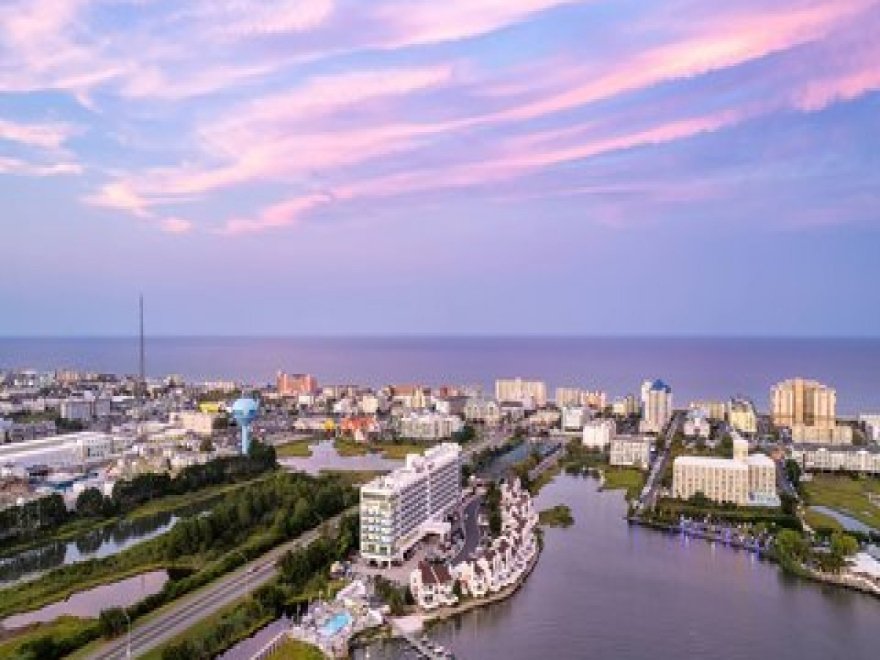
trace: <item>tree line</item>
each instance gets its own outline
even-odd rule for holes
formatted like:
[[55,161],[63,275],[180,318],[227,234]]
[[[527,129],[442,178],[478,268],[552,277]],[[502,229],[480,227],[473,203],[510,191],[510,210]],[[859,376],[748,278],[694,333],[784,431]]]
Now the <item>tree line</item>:
[[61,495],[57,493],[14,507],[0,511],[0,541],[12,543],[35,536],[42,532],[51,531],[65,523],[84,518],[110,518],[133,509],[146,502],[163,497],[191,492],[211,486],[237,482],[252,478],[277,467],[274,447],[254,442],[248,456],[221,457],[203,464],[185,467],[174,478],[167,474],[147,474],[139,475],[130,480],[116,482],[111,496],[106,496],[96,488],[87,488],[77,498],[75,511],[68,511]]

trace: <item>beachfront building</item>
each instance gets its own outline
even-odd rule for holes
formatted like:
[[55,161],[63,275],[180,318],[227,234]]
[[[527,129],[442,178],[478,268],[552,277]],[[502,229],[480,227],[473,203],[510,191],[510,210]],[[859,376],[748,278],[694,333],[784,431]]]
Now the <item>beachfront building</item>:
[[319,386],[317,379],[310,374],[289,374],[279,371],[276,377],[276,388],[279,395],[284,396],[297,397],[303,394],[313,394],[318,392]]
[[398,422],[399,432],[402,437],[418,440],[430,441],[448,439],[463,428],[463,421],[459,416],[430,412],[422,413],[412,412],[401,417]]
[[616,424],[614,420],[608,419],[589,420],[584,426],[582,438],[582,442],[585,447],[605,451],[610,445],[613,437],[616,431]]
[[672,417],[673,410],[672,395],[672,390],[666,383],[658,379],[653,381],[646,381],[642,387],[642,419],[640,430],[646,433],[660,433]]
[[807,472],[845,472],[865,474],[880,475],[880,447],[872,446],[861,447],[855,446],[823,445],[809,444],[796,444],[792,446],[791,457],[796,460],[803,470]]
[[726,413],[726,404],[722,401],[704,400],[692,401],[689,405],[689,410],[701,411],[703,416],[713,421],[724,421]]
[[636,397],[630,394],[623,397],[618,397],[613,401],[611,406],[612,414],[619,417],[628,417],[640,414],[640,405]]
[[757,433],[757,413],[754,405],[750,400],[740,397],[735,397],[730,400],[727,405],[727,421],[736,431],[749,435],[753,435]]
[[409,582],[410,590],[417,605],[423,610],[431,610],[439,607],[456,605],[458,599],[454,592],[455,579],[446,564],[421,561],[411,573]]
[[772,421],[777,426],[790,427],[801,425],[830,429],[836,425],[836,394],[835,390],[815,380],[793,378],[776,384],[771,390],[770,400]]
[[513,379],[502,379],[496,380],[495,387],[495,398],[499,401],[515,401],[525,403],[530,403],[534,406],[542,407],[546,405],[547,401],[547,391],[546,384],[542,381],[534,381],[524,380],[520,377]]
[[360,552],[365,560],[385,565],[401,561],[416,542],[429,533],[446,536],[451,528],[446,518],[459,502],[461,489],[461,458],[459,444],[444,443],[428,449],[423,455],[407,454],[404,466],[369,482],[360,488],[360,521],[361,525]]
[[599,389],[594,391],[571,387],[559,387],[555,389],[554,401],[556,406],[561,408],[567,406],[585,406],[595,410],[601,410],[605,408],[607,400],[607,394]]
[[646,436],[616,435],[611,440],[610,445],[609,462],[610,466],[627,467],[635,467],[639,469],[646,469],[650,466],[652,441],[650,437]]
[[776,466],[772,459],[762,454],[748,455],[748,442],[737,434],[733,435],[733,459],[710,457],[678,456],[673,463],[673,477],[672,496],[681,499],[689,499],[698,493],[715,502],[736,504],[742,506],[779,506],[780,502],[776,489]]

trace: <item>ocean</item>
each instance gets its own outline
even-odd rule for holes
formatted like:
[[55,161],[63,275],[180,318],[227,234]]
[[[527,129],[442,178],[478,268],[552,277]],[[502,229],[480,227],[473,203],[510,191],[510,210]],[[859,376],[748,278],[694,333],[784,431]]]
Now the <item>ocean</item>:
[[[148,376],[175,374],[198,380],[230,379],[256,385],[271,382],[278,370],[313,373],[323,384],[353,383],[378,386],[391,383],[450,384],[479,385],[491,393],[495,378],[518,376],[546,380],[551,393],[556,386],[576,386],[607,391],[612,396],[637,392],[642,379],[660,377],[672,386],[676,405],[685,405],[692,399],[720,399],[739,394],[751,397],[762,411],[767,409],[770,386],[781,379],[797,376],[815,378],[838,389],[838,413],[847,415],[880,410],[880,339],[740,338],[490,337],[401,337],[147,337],[146,360]],[[0,338],[0,368],[30,368],[49,370],[63,367],[104,372],[135,373],[138,368],[137,338]]]

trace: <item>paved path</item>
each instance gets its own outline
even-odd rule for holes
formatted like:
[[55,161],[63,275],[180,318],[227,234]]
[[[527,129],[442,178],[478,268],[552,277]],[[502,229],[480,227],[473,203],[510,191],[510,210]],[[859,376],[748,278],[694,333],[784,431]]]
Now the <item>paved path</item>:
[[[169,641],[203,619],[268,582],[277,574],[276,562],[288,550],[309,544],[318,538],[321,532],[319,528],[305,533],[296,539],[277,547],[239,569],[220,578],[198,591],[180,598],[158,614],[135,624],[131,632],[131,656],[136,657],[156,648]],[[127,634],[104,645],[89,657],[104,660],[126,658]],[[353,507],[326,522],[335,528],[343,516],[356,511],[357,507]]]

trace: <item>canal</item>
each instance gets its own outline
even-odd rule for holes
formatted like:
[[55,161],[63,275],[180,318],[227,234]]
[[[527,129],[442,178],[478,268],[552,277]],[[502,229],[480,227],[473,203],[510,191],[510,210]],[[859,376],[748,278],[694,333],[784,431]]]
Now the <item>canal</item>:
[[[702,658],[745,660],[763,656],[775,660],[875,659],[880,648],[880,600],[787,576],[771,563],[765,562],[750,553],[625,524],[623,518],[626,508],[622,492],[599,492],[596,479],[561,475],[543,489],[536,500],[539,510],[561,503],[570,505],[576,523],[568,529],[546,529],[544,551],[536,568],[519,592],[507,600],[439,624],[429,630],[429,637],[453,650],[459,660],[606,659],[624,660]],[[354,658],[400,658],[412,656],[396,642],[383,642],[355,652]]]

